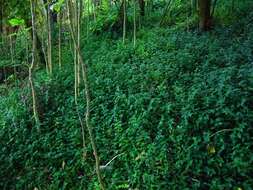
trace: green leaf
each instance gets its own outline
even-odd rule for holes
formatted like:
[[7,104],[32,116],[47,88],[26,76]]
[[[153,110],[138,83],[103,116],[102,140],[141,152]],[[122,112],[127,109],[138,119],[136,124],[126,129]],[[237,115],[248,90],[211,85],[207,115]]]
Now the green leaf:
[[24,19],[14,18],[12,19],[11,19],[7,22],[9,22],[11,26],[19,26],[24,24],[24,22],[25,24]]
[[65,0],[59,0],[58,2],[54,4],[53,8],[58,14],[60,12],[62,7],[63,7],[64,1]]

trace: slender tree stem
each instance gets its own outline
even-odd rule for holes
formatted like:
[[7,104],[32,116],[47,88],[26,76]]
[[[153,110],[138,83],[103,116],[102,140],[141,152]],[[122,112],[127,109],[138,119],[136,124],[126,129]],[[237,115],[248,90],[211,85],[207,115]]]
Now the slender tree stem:
[[136,45],[136,0],[133,0],[134,6],[134,35],[133,33],[134,37],[134,48]]
[[36,94],[33,82],[33,78],[32,74],[34,67],[35,61],[36,43],[36,30],[35,25],[36,21],[35,14],[35,4],[34,0],[30,0],[31,7],[32,25],[32,60],[31,64],[29,68],[29,80],[31,88],[32,94],[33,109],[33,113],[35,120],[36,124],[39,124],[39,118],[37,113],[37,109]]
[[[79,49],[80,47],[80,20],[81,12],[80,8],[81,0],[78,0],[76,3],[76,16],[77,24],[76,29],[77,27],[77,45]],[[77,58],[77,74],[76,72],[77,76],[77,93],[79,96],[80,90],[80,59],[78,55]]]
[[214,16],[215,10],[217,4],[217,0],[214,0],[213,3],[211,15],[211,18]]
[[47,43],[48,47],[47,51],[48,55],[48,61],[49,73],[52,74],[52,33],[51,22],[50,7],[50,0],[48,0],[47,3],[48,3],[47,8],[47,20],[48,32],[47,30],[48,34],[48,45]]
[[170,9],[172,2],[172,0],[169,0],[167,4],[165,9],[164,10],[160,23],[160,25],[162,25],[166,16]]
[[[70,30],[71,36],[73,41],[74,47],[78,54],[78,59],[79,57],[82,68],[82,75],[84,83],[85,89],[86,108],[85,121],[86,119],[86,126],[88,130],[92,146],[96,164],[96,171],[98,179],[100,184],[100,188],[103,190],[105,190],[105,188],[102,177],[100,169],[100,162],[94,136],[91,125],[90,120],[90,99],[89,84],[87,74],[87,70],[84,63],[80,49],[76,40],[76,37],[74,32],[72,23],[70,22],[69,28]],[[68,12],[69,14],[69,10],[68,8]],[[68,1],[67,2],[68,4]]]
[[59,29],[58,34],[59,32],[58,36],[59,34],[58,43],[58,57],[59,61],[58,59],[59,63],[58,61],[59,65],[59,67],[60,69],[62,64],[61,55],[61,36],[62,24],[62,20],[61,13],[60,11],[58,15],[59,17],[58,21],[59,23]]
[[123,45],[125,43],[126,33],[126,0],[123,0]]

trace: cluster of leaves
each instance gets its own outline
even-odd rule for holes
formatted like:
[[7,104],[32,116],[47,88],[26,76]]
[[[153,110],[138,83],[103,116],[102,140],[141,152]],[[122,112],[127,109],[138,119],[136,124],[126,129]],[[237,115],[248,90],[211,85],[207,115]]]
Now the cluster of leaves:
[[[128,47],[123,52],[121,48],[109,46],[112,51],[106,54],[102,44],[101,52],[96,50],[90,70],[95,73],[94,78],[91,79],[94,91],[94,102],[96,109],[94,116],[94,120],[98,126],[97,133],[100,150],[106,155],[106,161],[111,156],[124,152],[108,175],[107,179],[112,179],[112,189],[116,184],[127,183],[131,188],[146,189],[165,189],[169,187],[173,189],[183,188],[196,189],[209,189],[242,187],[249,190],[253,181],[250,174],[253,170],[250,150],[252,146],[252,127],[253,117],[251,96],[252,92],[252,60],[251,43],[249,39],[252,31],[249,27],[245,29],[244,37],[236,37],[233,41],[234,33],[228,29],[224,36],[223,31],[212,34],[201,35],[185,33],[177,33],[164,30],[147,32],[135,51]],[[103,145],[108,141],[108,146]],[[112,152],[108,151],[109,147]]]
[[[23,30],[18,33],[14,34],[3,39],[3,47],[1,44],[1,48],[0,57],[1,57],[0,64],[0,83],[7,82],[13,78],[23,78],[28,75],[28,70],[27,63],[30,59],[30,55],[27,49],[28,49],[29,45],[27,43],[28,39],[27,32],[26,30]],[[22,22],[22,20],[16,20],[14,19],[10,21],[14,26],[16,22]]]

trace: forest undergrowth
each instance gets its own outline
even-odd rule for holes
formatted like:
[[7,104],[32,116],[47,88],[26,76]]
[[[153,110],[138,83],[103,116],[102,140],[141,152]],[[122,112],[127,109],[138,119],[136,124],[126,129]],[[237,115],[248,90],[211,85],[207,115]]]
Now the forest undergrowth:
[[[176,189],[223,189],[250,190],[253,186],[253,127],[253,32],[252,11],[240,13],[243,18],[234,22],[228,20],[229,25],[221,24],[209,32],[203,33],[178,25],[174,27],[145,26],[137,33],[137,43],[135,48],[129,38],[123,46],[121,39],[112,40],[109,35],[95,34],[88,39],[83,36],[81,45],[84,59],[88,66],[91,95],[91,122],[94,131],[101,164],[105,165],[112,159],[114,160],[101,170],[107,189]],[[39,127],[34,127],[29,86],[26,78],[12,83],[12,78],[0,87],[0,189],[45,189],[56,190],[99,189],[94,166],[93,151],[88,137],[88,132],[85,128],[85,148],[83,149],[81,129],[74,98],[74,75],[72,69],[73,56],[66,44],[63,48],[62,68],[55,70],[52,76],[48,76],[43,69],[37,70],[35,77],[35,88],[37,93],[38,111],[41,123]],[[79,98],[78,109],[83,119],[85,114],[85,102]],[[80,97],[85,96],[84,87],[80,86]]]

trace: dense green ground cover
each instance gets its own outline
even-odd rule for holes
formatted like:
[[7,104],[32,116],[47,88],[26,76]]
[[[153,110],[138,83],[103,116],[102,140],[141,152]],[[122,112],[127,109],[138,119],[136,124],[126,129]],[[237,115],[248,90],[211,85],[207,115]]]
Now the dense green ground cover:
[[[96,36],[90,39],[88,44],[84,43],[83,52],[89,67],[89,78],[92,96],[92,122],[102,164],[105,164],[115,156],[119,155],[103,173],[108,189],[235,189],[250,190],[253,186],[253,132],[252,128],[253,124],[253,32],[252,13],[242,14],[244,18],[227,26],[220,26],[210,32],[203,34],[192,31],[187,32],[182,29],[154,27],[140,30],[136,49],[129,41],[124,47],[119,40]],[[94,159],[87,131],[85,131],[87,154],[83,160],[81,131],[74,101],[72,62],[71,55],[67,47],[64,51],[64,67],[52,77],[46,77],[44,71],[38,71],[36,75],[36,87],[42,124],[39,131],[33,124],[30,93],[24,81],[8,91],[6,86],[1,86],[0,119],[0,189],[63,189],[94,189],[98,188],[94,167]],[[85,103],[80,101],[79,109],[83,116],[85,110]]]

